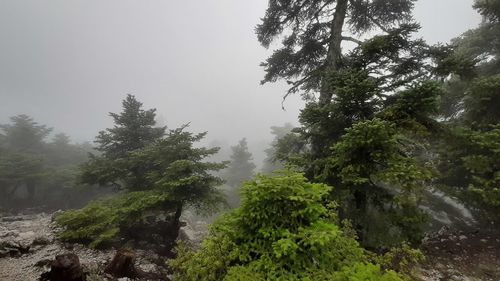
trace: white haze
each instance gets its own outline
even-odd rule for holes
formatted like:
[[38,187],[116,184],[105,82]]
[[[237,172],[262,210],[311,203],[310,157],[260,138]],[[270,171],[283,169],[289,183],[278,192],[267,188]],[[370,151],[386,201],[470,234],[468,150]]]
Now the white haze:
[[[287,122],[297,124],[297,116],[303,104],[299,96],[288,97],[285,104],[286,112],[281,109],[282,97],[286,90],[286,83],[259,85],[265,71],[258,65],[271,53],[259,45],[253,30],[265,11],[268,0],[197,0],[183,1],[151,0],[145,1],[133,0],[0,0],[0,123],[8,122],[8,117],[22,113],[28,114],[41,123],[46,124],[70,135],[76,141],[92,140],[98,131],[113,125],[107,112],[119,112],[121,99],[128,93],[132,93],[149,108],[157,108],[159,121],[172,128],[191,121],[192,131],[209,131],[208,139],[231,145],[246,136],[258,164],[262,159],[262,147],[270,141],[269,127]],[[422,25],[421,36],[432,43],[444,42],[479,24],[480,18],[472,9],[472,0],[419,0],[414,15]]]

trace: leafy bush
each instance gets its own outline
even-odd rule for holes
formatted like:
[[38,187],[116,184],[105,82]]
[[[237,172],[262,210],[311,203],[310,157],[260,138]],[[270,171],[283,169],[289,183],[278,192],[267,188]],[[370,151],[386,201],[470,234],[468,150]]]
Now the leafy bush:
[[111,199],[93,202],[82,209],[78,210],[70,210],[63,213],[56,217],[56,222],[65,227],[59,234],[59,238],[69,241],[78,241],[90,244],[91,247],[96,247],[103,246],[111,242],[130,225],[140,219],[145,211],[161,208],[167,210],[166,206],[170,205],[173,210],[175,205],[169,200],[168,195],[155,192],[131,192]]
[[196,280],[317,280],[403,280],[395,272],[382,270],[380,266],[368,263],[364,251],[353,237],[349,237],[338,225],[332,204],[325,204],[331,187],[321,184],[309,183],[302,174],[286,171],[277,177],[258,176],[252,181],[246,182],[242,187],[242,203],[240,207],[225,215],[211,227],[210,234],[198,251],[193,251],[185,246],[178,247],[178,257],[170,262],[174,272],[175,280],[185,281]]
[[418,264],[419,264],[425,260],[425,257],[420,250],[414,249],[410,247],[408,243],[404,243],[399,246],[391,248],[389,251],[382,255],[374,255],[373,262],[381,265],[382,268],[387,269],[391,269],[401,274],[408,280],[412,280],[416,279],[416,274],[415,270]]

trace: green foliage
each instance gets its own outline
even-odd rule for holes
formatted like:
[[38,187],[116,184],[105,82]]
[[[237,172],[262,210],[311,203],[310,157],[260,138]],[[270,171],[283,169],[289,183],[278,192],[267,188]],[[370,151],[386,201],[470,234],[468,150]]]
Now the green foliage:
[[134,96],[129,94],[122,102],[122,106],[123,110],[120,114],[110,113],[110,116],[114,119],[115,126],[100,132],[96,139],[98,145],[97,150],[101,152],[108,159],[117,159],[126,157],[128,153],[145,147],[153,143],[162,137],[165,132],[166,127],[153,127],[156,125],[155,116],[155,109],[143,110],[142,105]]
[[[328,87],[333,94],[330,104],[325,105],[315,102],[309,102],[301,112],[300,119],[303,127],[291,134],[278,143],[278,156],[292,164],[302,168],[309,179],[333,185],[337,187],[331,194],[340,204],[341,217],[353,220],[362,244],[368,247],[382,247],[394,245],[406,240],[416,243],[420,240],[425,223],[426,217],[418,208],[421,192],[434,176],[431,168],[423,165],[429,135],[441,129],[434,118],[438,112],[439,98],[443,91],[438,83],[430,81],[410,82],[407,78],[416,66],[407,64],[401,67],[410,67],[400,73],[395,68],[403,62],[391,59],[396,55],[384,53],[383,46],[394,44],[394,53],[403,52],[399,44],[412,47],[412,42],[406,45],[408,33],[400,36],[390,35],[368,41],[352,54],[353,67],[359,64],[364,69],[350,68],[331,72],[327,77]],[[376,71],[381,69],[390,69],[395,72],[382,80],[376,77]],[[405,84],[407,89],[401,89],[389,96],[385,94]]]
[[270,174],[275,171],[284,169],[283,161],[280,161],[278,154],[277,156],[278,143],[281,139],[285,138],[285,136],[291,132],[293,128],[292,124],[287,123],[282,126],[271,126],[271,133],[274,137],[272,143],[271,141],[270,147],[265,150],[266,157],[264,160],[263,166],[261,170],[263,174]]
[[[307,103],[299,117],[301,126],[278,142],[276,154],[279,159],[302,170],[308,179],[335,186],[329,197],[338,201],[340,218],[352,220],[363,247],[389,247],[404,241],[418,243],[426,217],[418,208],[421,192],[435,175],[432,168],[422,163],[431,163],[432,153],[428,152],[434,136],[442,131],[442,127],[436,120],[441,97],[445,96],[443,87],[430,79],[446,77],[451,73],[472,77],[476,74],[473,66],[477,58],[467,53],[452,57],[453,47],[430,47],[424,41],[413,36],[421,27],[411,19],[414,1],[353,1],[346,0],[328,1],[286,1],[270,0],[266,14],[257,28],[258,39],[266,47],[280,35],[284,37],[282,44],[264,64],[266,74],[262,83],[284,79],[291,85],[288,94],[303,90]],[[340,47],[348,40],[356,46],[347,52]]]
[[115,240],[117,236],[132,224],[141,219],[144,212],[161,209],[162,210],[169,210],[165,207],[169,205],[172,211],[175,207],[174,203],[169,199],[167,194],[151,191],[145,191],[141,192],[131,192],[112,199],[98,201],[90,203],[82,209],[78,210],[70,210],[63,213],[56,217],[56,222],[65,227],[64,231],[59,233],[59,238],[68,241],[78,241],[88,243],[92,247],[104,246]]
[[439,167],[441,174],[439,183],[443,185],[443,189],[455,195],[470,207],[477,211],[480,219],[491,220],[498,220],[499,202],[499,167],[498,160],[499,138],[498,129],[500,118],[499,112],[500,102],[500,44],[499,0],[488,1],[476,0],[474,6],[484,17],[483,21],[477,28],[467,31],[460,37],[453,40],[453,50],[445,58],[462,58],[472,63],[472,69],[474,73],[473,77],[454,76],[445,83],[446,91],[443,95],[442,115],[447,118],[448,127],[439,146]]
[[203,160],[217,152],[218,148],[195,147],[195,143],[203,139],[206,133],[195,134],[185,131],[186,126],[177,129],[171,130],[160,140],[142,149],[128,153],[126,158],[111,160],[95,157],[90,160],[93,171],[100,176],[97,180],[107,184],[107,180],[115,177],[114,172],[119,176],[127,173],[130,167],[141,167],[144,173],[141,177],[151,183],[148,189],[128,192],[109,200],[92,203],[80,210],[68,211],[57,218],[57,222],[64,228],[60,235],[60,239],[88,243],[93,247],[105,246],[114,241],[128,231],[134,223],[139,223],[145,213],[165,214],[171,217],[171,227],[178,230],[180,217],[184,206],[191,206],[201,211],[210,212],[215,211],[224,200],[224,196],[216,187],[222,184],[222,180],[212,174],[226,166],[222,163],[203,162]]
[[189,205],[195,207],[200,210],[213,211],[217,205],[224,201],[224,195],[216,188],[223,183],[222,179],[214,175],[214,173],[226,167],[225,163],[209,162],[203,161],[207,158],[217,153],[219,148],[196,147],[195,144],[203,139],[206,135],[206,133],[195,134],[185,131],[186,126],[169,131],[164,138],[153,145],[139,151],[133,152],[130,159],[134,166],[148,167],[148,171],[146,175],[146,179],[154,183],[152,189],[160,191],[166,194],[175,202],[179,205]]
[[228,166],[223,173],[223,177],[229,186],[229,190],[227,190],[227,194],[228,202],[231,206],[235,207],[239,205],[239,187],[245,180],[249,180],[254,174],[254,170],[257,166],[251,161],[253,160],[252,155],[248,150],[247,142],[244,137],[237,145],[231,147],[232,152]]
[[496,22],[500,21],[500,1],[496,0],[476,0],[474,4],[474,6],[479,12],[481,14],[486,17],[491,21],[496,21]]
[[4,140],[7,146],[12,150],[19,152],[40,152],[43,145],[43,141],[50,133],[52,129],[44,125],[40,125],[27,115],[23,114],[11,117],[11,124],[0,125],[0,129],[4,130]]
[[408,133],[415,135],[425,136],[437,130],[438,125],[434,118],[438,114],[440,97],[443,93],[443,88],[439,83],[432,81],[425,81],[421,83],[412,85],[408,89],[401,91],[390,97],[386,101],[386,107],[380,115],[381,118],[395,123],[401,129]]
[[469,154],[463,158],[463,164],[467,171],[473,176],[469,186],[469,191],[472,196],[472,201],[476,207],[481,209],[488,218],[496,220],[500,219],[499,215],[500,209],[500,125],[496,125],[492,130],[485,132],[471,132],[471,141],[475,148],[475,152]]
[[382,269],[390,269],[395,271],[404,277],[404,280],[416,280],[417,276],[416,267],[420,264],[425,260],[425,257],[420,250],[414,249],[406,243],[402,244],[394,247],[385,253],[381,255],[372,255],[371,258],[372,262],[376,264],[380,264]]
[[276,177],[257,176],[255,180],[247,182],[242,187],[242,205],[223,217],[211,227],[209,238],[204,241],[200,250],[194,251],[182,246],[178,250],[178,257],[169,263],[174,270],[174,278],[181,281],[196,280],[353,280],[402,280],[397,274],[391,271],[382,271],[379,266],[367,263],[364,252],[353,238],[348,237],[336,224],[336,218],[331,205],[323,205],[331,189],[326,185],[308,183],[303,175],[287,171]]
[[483,78],[476,80],[472,83],[467,91],[467,94],[464,100],[464,105],[465,109],[464,116],[465,122],[469,124],[472,128],[483,129],[491,124],[497,124],[500,120],[500,101],[500,74]]
[[251,161],[253,160],[252,155],[248,150],[247,142],[244,137],[236,146],[231,146],[232,153],[230,157],[230,161],[224,177],[229,185],[233,187],[239,186],[243,181],[251,178],[254,174],[254,170],[257,166]]
[[[52,130],[45,125],[40,125],[27,115],[18,115],[11,118],[11,123],[0,125],[1,132],[0,137],[0,205],[9,208],[19,208],[43,205],[56,208],[64,208],[72,195],[71,191],[75,191],[77,186],[75,180],[74,168],[87,159],[87,153],[82,146],[71,143],[69,137],[63,134],[56,134],[52,142],[47,142],[46,138]],[[67,199],[61,202],[61,196]]]
[[122,103],[123,110],[120,114],[110,113],[110,116],[114,119],[115,126],[100,132],[95,141],[98,145],[96,149],[102,154],[97,156],[92,155],[90,161],[82,166],[82,173],[81,180],[83,183],[105,185],[111,184],[115,186],[119,186],[125,189],[137,191],[150,189],[153,183],[146,178],[147,166],[137,165],[134,161],[130,161],[131,154],[147,147],[162,139],[165,134],[166,127],[154,127],[156,123],[155,119],[155,109],[143,110],[142,105],[133,95],[128,95]]
[[14,188],[27,183],[39,181],[43,174],[43,160],[40,155],[33,155],[25,153],[8,153],[0,155],[0,182],[4,185],[4,189],[10,186]]
[[[403,135],[399,134],[394,124],[378,119],[368,121],[356,123],[332,148],[333,152],[330,160],[331,168],[325,169],[323,177],[327,179],[339,177],[341,183],[339,187],[340,191],[337,196],[341,196],[342,203],[346,205],[344,209],[348,217],[352,219],[359,233],[363,245],[372,247],[391,246],[407,240],[417,244],[421,236],[426,216],[417,208],[421,192],[433,175],[432,170],[424,166],[407,154],[404,144],[406,141]],[[380,236],[378,233],[384,230],[389,231]]]
[[343,35],[341,31],[350,29],[353,36],[359,37],[369,31],[380,29],[386,30],[397,27],[399,23],[411,22],[411,12],[414,0],[392,1],[390,5],[383,1],[350,1],[346,0],[328,1],[324,0],[302,1],[292,1],[270,0],[265,15],[257,28],[258,41],[266,48],[276,39],[284,37],[281,46],[262,64],[265,68],[266,74],[262,83],[274,82],[280,79],[286,80],[291,86],[289,94],[301,89],[308,91],[318,90],[322,87],[324,71],[340,66],[341,51],[340,47],[341,41],[353,41],[359,43],[359,40]]
[[471,55],[466,52],[456,52],[457,45],[452,43],[451,45],[439,45],[431,47],[429,51],[433,60],[436,64],[433,70],[434,74],[440,77],[446,77],[450,75],[457,76],[461,78],[466,80],[474,78],[477,74],[476,71],[475,66],[478,61],[478,59]]

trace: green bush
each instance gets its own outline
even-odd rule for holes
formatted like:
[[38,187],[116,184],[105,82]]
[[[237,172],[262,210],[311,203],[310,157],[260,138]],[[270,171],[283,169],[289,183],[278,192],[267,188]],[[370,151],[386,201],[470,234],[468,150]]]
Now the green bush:
[[103,246],[111,242],[133,223],[138,221],[146,211],[151,210],[160,209],[167,212],[169,204],[171,211],[175,211],[175,205],[171,202],[166,194],[150,191],[148,192],[131,192],[111,199],[92,202],[82,209],[76,210],[70,210],[63,213],[56,217],[56,222],[64,227],[62,231],[58,233],[60,239],[68,241],[75,241],[87,243],[92,247],[96,247]]
[[339,228],[333,206],[325,203],[331,187],[321,184],[309,183],[302,174],[286,171],[277,177],[258,176],[252,181],[246,182],[242,187],[242,203],[240,207],[225,215],[211,227],[210,234],[197,252],[182,245],[178,248],[178,257],[170,262],[176,280],[184,281],[197,280],[215,281],[220,280],[230,281],[259,280],[403,280],[395,272],[382,270],[379,265],[369,263],[366,255],[354,238],[350,237]]

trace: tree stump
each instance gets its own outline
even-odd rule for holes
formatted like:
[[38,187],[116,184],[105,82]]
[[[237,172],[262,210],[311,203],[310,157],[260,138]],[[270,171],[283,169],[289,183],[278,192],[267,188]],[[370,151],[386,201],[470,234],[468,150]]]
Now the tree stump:
[[51,268],[50,272],[43,274],[40,280],[55,281],[84,281],[85,277],[84,273],[81,267],[79,259],[77,255],[72,253],[68,253],[56,256],[55,260],[51,264]]
[[115,255],[111,262],[106,268],[104,272],[118,278],[126,277],[130,278],[134,278],[138,277],[139,273],[137,269],[136,269],[134,265],[135,261],[135,255],[132,251],[128,250],[119,250]]

